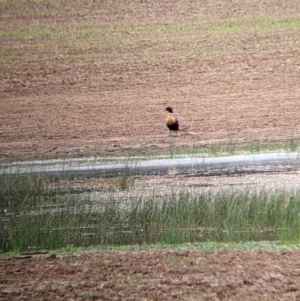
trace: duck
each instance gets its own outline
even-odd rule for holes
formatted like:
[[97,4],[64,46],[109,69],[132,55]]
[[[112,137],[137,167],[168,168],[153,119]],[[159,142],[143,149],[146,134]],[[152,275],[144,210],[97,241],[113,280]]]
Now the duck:
[[166,124],[170,131],[170,135],[171,135],[171,131],[176,131],[176,136],[179,129],[179,124],[178,120],[174,117],[173,113],[173,109],[170,107],[166,107],[165,111],[169,112],[168,113],[166,121]]

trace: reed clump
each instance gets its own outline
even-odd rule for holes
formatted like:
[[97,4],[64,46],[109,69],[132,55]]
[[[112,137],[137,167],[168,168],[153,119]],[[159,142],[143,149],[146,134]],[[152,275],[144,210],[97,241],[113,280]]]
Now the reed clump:
[[219,192],[205,189],[196,191],[188,190],[182,190],[178,192],[170,192],[163,196],[154,192],[152,196],[138,195],[131,195],[131,190],[125,191],[120,187],[123,194],[121,198],[111,194],[105,197],[99,193],[99,197],[91,197],[91,193],[87,193],[83,188],[75,193],[71,190],[62,189],[61,185],[49,185],[50,180],[39,174],[31,175],[1,175],[0,176],[0,252],[48,249],[54,249],[71,246],[153,244],[158,243],[178,244],[182,243],[211,241],[220,242],[242,242],[267,240],[271,241],[298,242],[300,238],[300,193],[285,191],[253,191],[231,190]]

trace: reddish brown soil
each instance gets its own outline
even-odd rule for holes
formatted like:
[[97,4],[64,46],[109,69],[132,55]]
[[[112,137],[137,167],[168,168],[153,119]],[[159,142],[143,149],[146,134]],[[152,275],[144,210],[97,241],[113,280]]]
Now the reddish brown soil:
[[[246,145],[257,138],[263,145],[267,143],[284,145],[291,136],[297,139],[300,126],[300,80],[299,25],[292,20],[298,20],[300,8],[299,0],[284,4],[274,1],[260,3],[245,1],[236,2],[219,1],[217,5],[195,1],[180,1],[175,5],[173,1],[158,1],[154,4],[131,0],[124,6],[110,2],[100,4],[95,1],[78,2],[68,1],[65,7],[57,3],[44,5],[6,1],[1,5],[3,21],[0,26],[1,31],[12,33],[2,37],[2,64],[0,76],[1,109],[0,124],[0,161],[9,161],[39,158],[49,158],[151,153],[169,151],[171,144],[177,148],[202,149],[215,142],[223,143],[231,139],[234,143]],[[133,44],[115,45],[111,48],[104,47],[108,41],[115,42],[111,36],[104,38],[91,29],[93,22],[113,33],[111,26],[115,26],[116,31],[129,28],[124,33],[125,37],[151,26],[158,26],[158,33],[145,30]],[[249,31],[249,25],[236,31],[214,31],[214,22],[225,22],[227,17],[240,18],[246,16],[263,24],[264,20],[270,20],[266,28]],[[166,127],[164,110],[167,105],[173,107],[180,123],[179,137],[170,137]],[[194,28],[195,33],[161,32],[159,25],[164,23]],[[75,45],[81,41],[72,37],[81,28],[92,33],[86,43]],[[156,37],[166,39],[168,43],[157,43]],[[25,29],[24,36],[15,34]],[[115,59],[108,58],[103,54],[111,55]],[[69,30],[69,35],[59,36]],[[66,14],[59,14],[64,8]],[[125,38],[121,36],[121,44]]]
[[[0,3],[1,20],[0,51],[0,162],[7,162],[16,160],[138,154],[168,151],[171,146],[188,149],[204,148],[215,142],[223,143],[231,139],[238,145],[246,145],[256,138],[262,143],[277,143],[284,145],[291,135],[297,139],[300,126],[300,82],[299,21],[300,1],[220,1],[213,5],[214,1],[148,1],[128,0],[124,6],[117,1],[4,1]],[[300,252],[279,253],[262,251],[213,253],[162,251],[140,251],[136,252],[87,253],[56,257],[38,256],[28,259],[0,258],[0,300],[202,300],[300,300]],[[213,23],[224,21],[228,16],[232,18],[266,19],[265,28],[251,31],[235,30],[226,25],[220,32],[213,30]],[[166,127],[164,108],[172,105],[179,120],[181,130],[177,137],[170,137]],[[106,28],[104,34],[114,28],[129,38],[109,47],[110,35],[102,39],[101,33],[89,31],[94,23]],[[187,35],[171,31],[164,33],[165,24],[181,24]],[[72,37],[79,29],[85,29],[81,34],[92,33],[85,44]],[[133,45],[129,42],[139,32],[134,30],[150,24],[149,31],[143,32]],[[155,40],[156,33],[151,35],[151,26],[157,26],[159,40]],[[195,32],[189,33],[189,28],[196,28]],[[202,31],[197,28],[208,28]]]
[[224,251],[209,253],[193,251],[171,251],[167,250],[155,251],[132,251],[80,253],[73,255],[59,255],[55,256],[39,255],[26,259],[0,258],[0,300],[166,300],[300,300],[300,252],[234,251]]

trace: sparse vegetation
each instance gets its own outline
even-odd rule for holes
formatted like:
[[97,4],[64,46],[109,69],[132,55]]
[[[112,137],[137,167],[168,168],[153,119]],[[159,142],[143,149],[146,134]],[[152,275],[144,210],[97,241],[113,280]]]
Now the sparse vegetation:
[[[192,156],[210,156],[231,155],[247,153],[274,152],[279,151],[294,152],[298,150],[298,139],[293,136],[295,135],[291,135],[288,139],[282,143],[277,142],[273,141],[262,141],[258,138],[252,139],[248,141],[244,144],[239,143],[232,138],[225,139],[221,141],[210,141],[208,144],[204,145],[199,144],[198,146],[194,142],[193,147],[187,149],[185,148],[177,148],[174,142],[170,145],[170,151],[169,153],[171,158],[175,158],[181,156],[187,155]],[[162,152],[161,156],[166,156],[166,154]],[[157,154],[153,156],[159,157],[161,155]],[[151,158],[151,155],[147,156]]]
[[298,139],[293,136],[295,135],[293,135],[288,139],[287,148],[291,151],[296,151],[298,147]]
[[119,178],[120,184],[120,188],[121,190],[125,190],[129,188],[133,185],[134,179],[134,168],[133,168],[128,165],[124,167],[120,177]]

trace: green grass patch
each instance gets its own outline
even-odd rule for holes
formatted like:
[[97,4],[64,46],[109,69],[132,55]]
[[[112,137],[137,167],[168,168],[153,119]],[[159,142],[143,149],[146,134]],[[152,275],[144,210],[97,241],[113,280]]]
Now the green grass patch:
[[272,152],[283,151],[290,152],[294,152],[298,150],[299,143],[297,139],[292,133],[287,140],[282,142],[278,142],[273,140],[261,140],[257,138],[252,139],[241,143],[231,135],[226,139],[211,141],[207,144],[203,145],[193,142],[193,144],[188,148],[183,148],[177,147],[175,143],[173,142],[170,144],[169,151],[165,153],[161,153],[161,156],[169,156],[170,158],[174,158],[184,156],[209,156],[232,155],[250,153]]
[[162,244],[169,245],[178,245],[186,243],[214,242],[221,243],[234,243],[254,241],[278,241],[286,243],[298,243],[300,239],[300,192],[275,191],[271,192],[261,191],[256,192],[231,190],[226,192],[216,192],[208,190],[199,191],[195,193],[187,190],[160,196],[131,195],[130,190],[125,191],[121,198],[113,194],[104,196],[99,193],[97,198],[83,188],[62,187],[51,183],[41,175],[0,175],[0,197],[1,211],[0,240],[2,252],[47,249],[57,249],[69,247],[140,245]]

